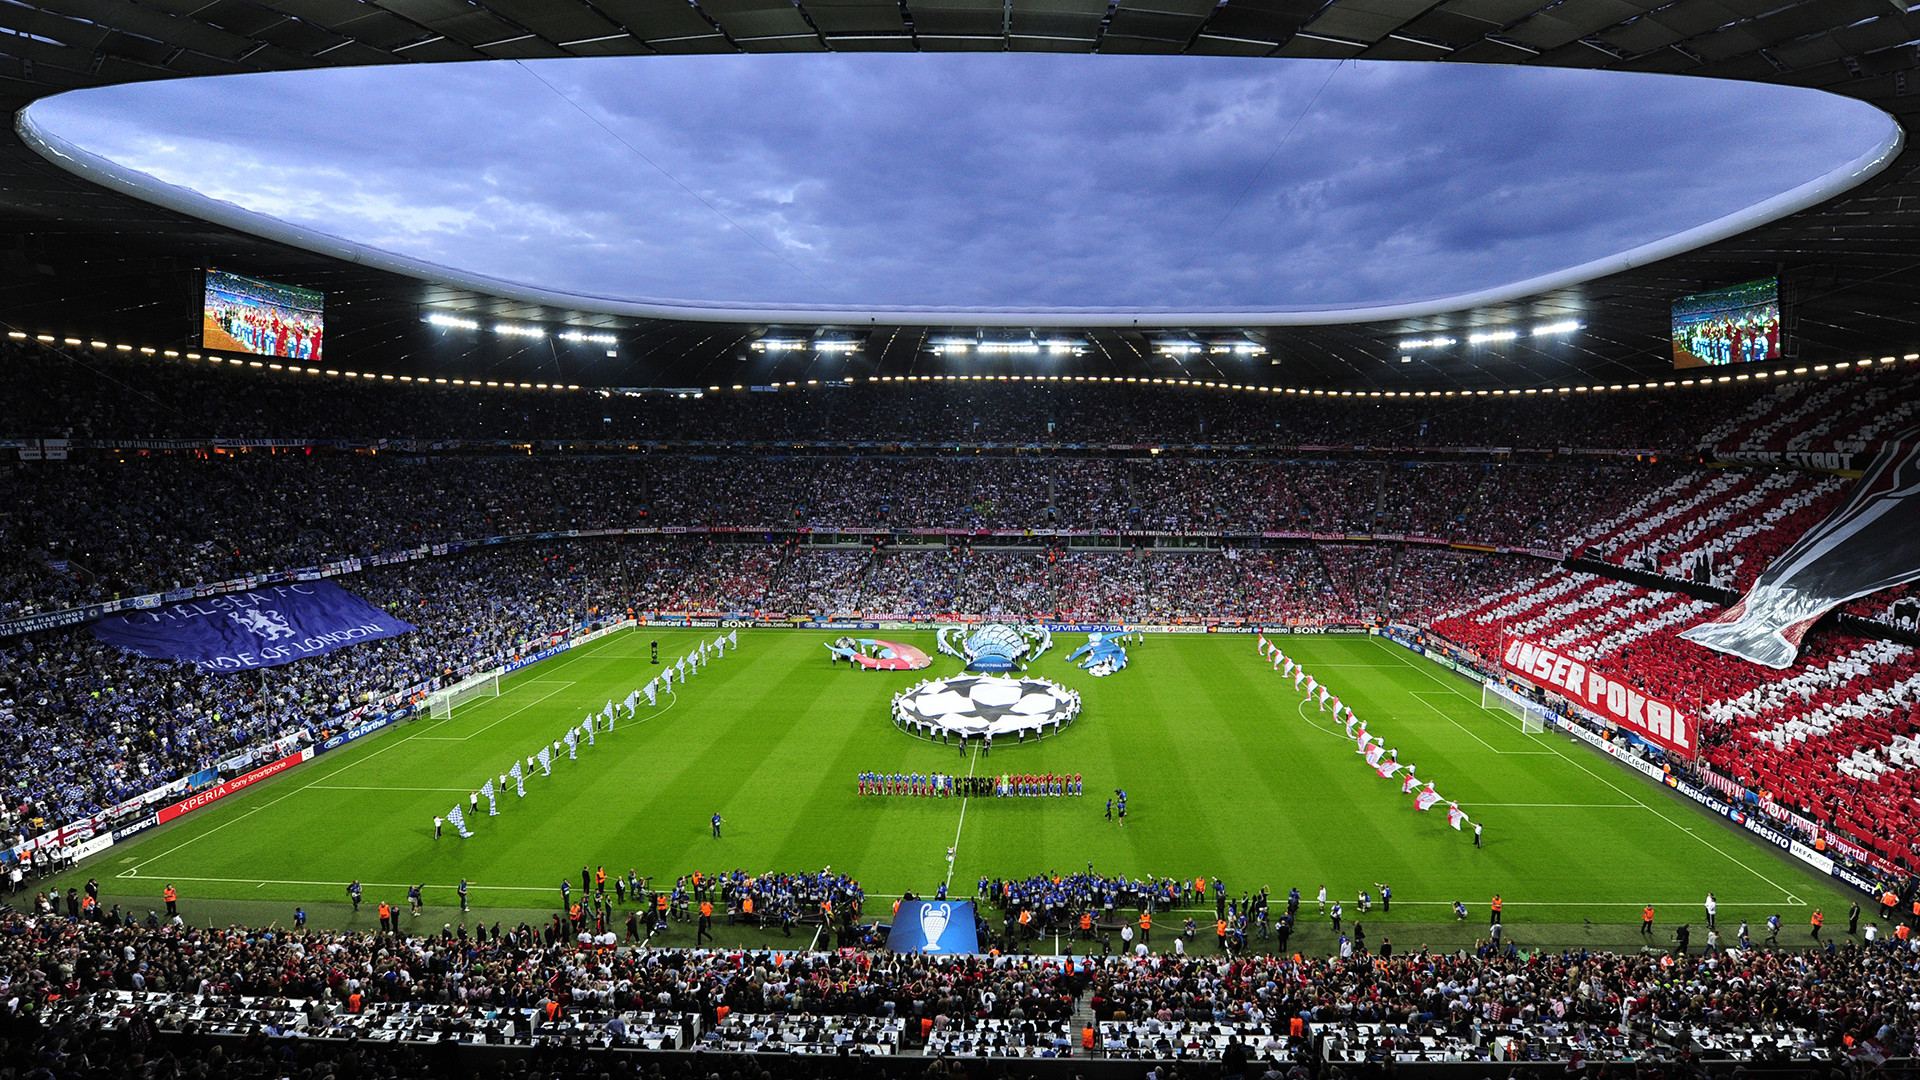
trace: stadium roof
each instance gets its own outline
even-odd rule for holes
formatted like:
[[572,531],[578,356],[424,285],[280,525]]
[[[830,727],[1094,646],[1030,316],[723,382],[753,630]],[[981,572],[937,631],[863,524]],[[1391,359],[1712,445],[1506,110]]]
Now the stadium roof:
[[[1920,19],[1894,0],[1560,0],[1117,0],[801,3],[778,0],[513,0],[387,0],[220,0],[204,5],[139,5],[118,0],[56,0],[0,7],[0,91],[13,109],[60,90],[149,79],[340,65],[732,51],[989,50],[1387,59],[1603,68],[1785,83],[1822,89],[1873,103],[1903,121],[1920,97]],[[819,328],[591,317],[428,283],[299,250],[135,201],[69,176],[10,135],[0,142],[0,212],[12,237],[0,259],[0,314],[21,331],[118,335],[141,344],[175,345],[195,339],[199,267],[214,265],[327,290],[329,349],[392,372],[494,374],[619,385],[681,385],[851,375],[1022,370],[1018,353],[953,358],[928,346],[972,327],[844,327],[865,344],[858,352],[752,348],[757,340],[807,341]],[[1317,327],[1135,327],[1092,329],[1075,335],[1085,348],[1050,369],[1091,374],[1172,375],[1327,388],[1410,389],[1541,386],[1648,379],[1668,370],[1668,305],[1682,294],[1778,273],[1788,302],[1790,366],[1920,348],[1920,159],[1909,145],[1888,169],[1856,189],[1769,225],[1630,271],[1452,315]],[[451,338],[422,322],[424,308],[616,332],[618,355],[569,357],[544,342],[482,334]],[[1490,325],[1564,321],[1585,324],[1572,341],[1537,346],[1525,338],[1494,349],[1445,350],[1402,364],[1401,339]],[[1264,355],[1215,347],[1244,341],[1266,348]]]

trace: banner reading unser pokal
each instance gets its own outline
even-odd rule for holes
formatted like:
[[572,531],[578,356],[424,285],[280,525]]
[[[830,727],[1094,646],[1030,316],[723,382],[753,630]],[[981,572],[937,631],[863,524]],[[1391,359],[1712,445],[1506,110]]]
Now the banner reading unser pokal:
[[1533,684],[1575,702],[1640,737],[1669,750],[1693,757],[1697,752],[1696,731],[1690,719],[1669,703],[1649,696],[1621,680],[1587,666],[1584,662],[1519,638],[1509,639],[1502,657],[1503,667]]
[[188,601],[154,610],[102,619],[90,628],[100,641],[148,658],[187,661],[207,672],[234,672],[284,664],[324,654],[354,643],[396,636],[416,629],[411,624],[383,612],[328,580],[271,586],[250,591]]

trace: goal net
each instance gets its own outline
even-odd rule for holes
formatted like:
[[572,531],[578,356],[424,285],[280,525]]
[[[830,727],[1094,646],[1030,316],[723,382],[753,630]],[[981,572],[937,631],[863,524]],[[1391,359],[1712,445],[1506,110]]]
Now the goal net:
[[436,692],[429,699],[429,715],[434,718],[449,718],[455,709],[474,700],[499,696],[499,677],[496,673],[469,679],[453,687]]
[[1496,681],[1489,680],[1483,683],[1482,707],[1489,711],[1511,715],[1519,721],[1522,733],[1543,733],[1546,712],[1543,707]]

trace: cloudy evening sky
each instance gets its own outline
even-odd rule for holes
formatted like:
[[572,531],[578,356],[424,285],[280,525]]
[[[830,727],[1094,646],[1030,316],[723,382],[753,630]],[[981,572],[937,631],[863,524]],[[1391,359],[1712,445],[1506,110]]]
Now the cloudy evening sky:
[[1103,56],[886,54],[635,58],[368,68],[137,84],[80,92],[34,105],[32,115],[58,135],[149,175],[352,242],[540,288],[623,300],[1038,309],[1245,310],[1360,305],[1465,293],[1576,265],[1704,223],[1815,178],[1869,150],[1889,131],[1886,117],[1861,104],[1795,88],[1612,73],[1458,65]]

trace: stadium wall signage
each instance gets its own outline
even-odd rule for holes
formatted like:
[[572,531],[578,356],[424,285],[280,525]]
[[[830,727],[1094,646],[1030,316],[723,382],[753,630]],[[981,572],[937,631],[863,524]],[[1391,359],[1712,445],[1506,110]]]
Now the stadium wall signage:
[[313,752],[310,747],[197,793],[184,800],[162,808],[156,813],[156,824],[162,824],[223,798],[312,758]]
[[132,823],[112,831],[111,838],[114,843],[120,842],[157,825],[158,821],[157,815],[149,814],[144,817]]
[[1520,638],[1510,638],[1502,655],[1503,666],[1536,686],[1567,697],[1655,745],[1690,757],[1696,754],[1696,732],[1688,718],[1668,702],[1644,694],[1632,686],[1589,667],[1582,662]]
[[[1622,749],[1609,740],[1580,723],[1564,717],[1555,717],[1554,722],[1564,731],[1655,781],[1664,783],[1667,777],[1662,770],[1637,755]],[[1597,723],[1601,718],[1593,716]]]
[[1847,450],[1823,451],[1747,451],[1743,450],[1723,451],[1716,449],[1711,455],[1717,464],[1731,464],[1794,468],[1812,471],[1832,472],[1856,476],[1860,474],[1869,455]]
[[395,721],[398,717],[392,712],[362,722],[323,741],[315,752],[329,752],[383,728]]
[[1378,631],[1379,635],[1407,649],[1416,655],[1426,655],[1426,649],[1416,641],[1413,634],[1407,629],[1396,626],[1385,626]]

